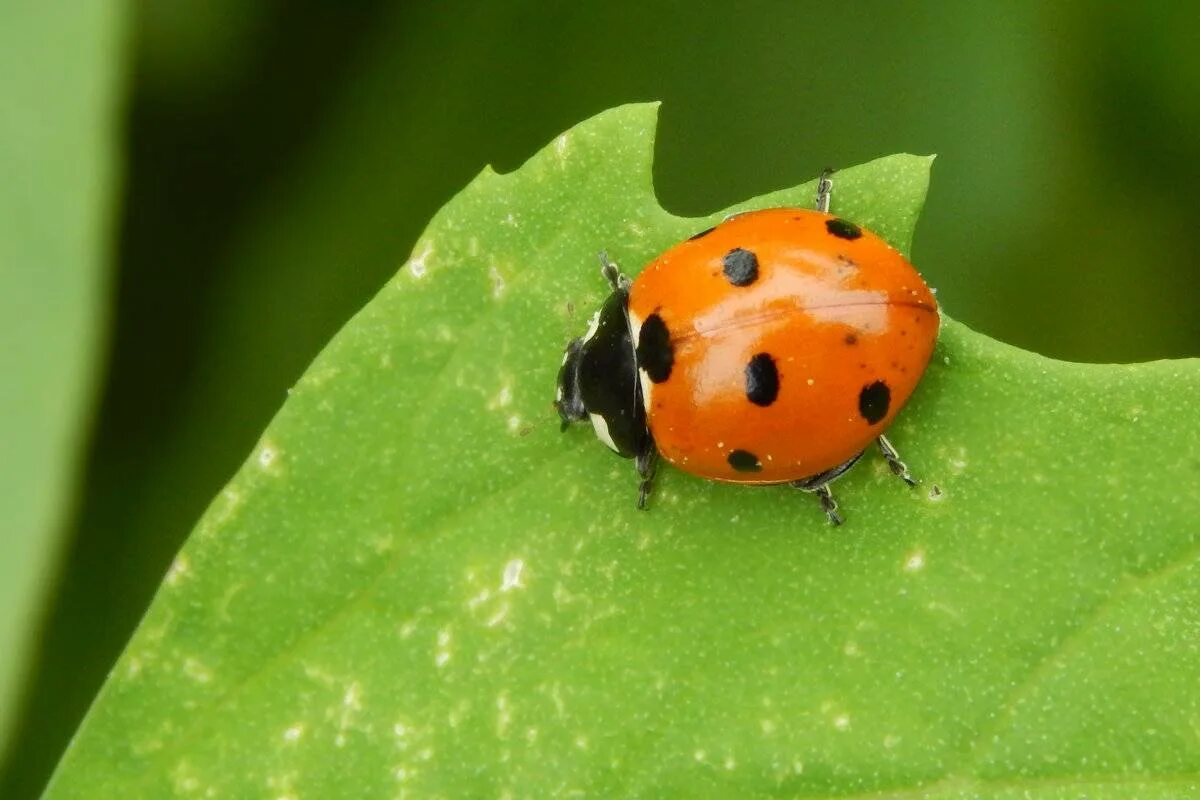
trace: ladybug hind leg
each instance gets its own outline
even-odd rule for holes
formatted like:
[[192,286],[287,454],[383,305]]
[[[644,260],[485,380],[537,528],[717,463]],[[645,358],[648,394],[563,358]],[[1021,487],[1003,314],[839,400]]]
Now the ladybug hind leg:
[[879,449],[886,460],[893,475],[897,476],[910,486],[917,486],[917,480],[912,477],[907,467],[900,457],[897,451],[886,436],[880,435],[877,441]]
[[847,471],[863,456],[863,451],[845,462],[828,470],[806,478],[790,482],[791,486],[800,490],[817,496],[830,523],[835,526],[842,524],[843,518],[838,512],[838,506],[829,488],[829,484]]

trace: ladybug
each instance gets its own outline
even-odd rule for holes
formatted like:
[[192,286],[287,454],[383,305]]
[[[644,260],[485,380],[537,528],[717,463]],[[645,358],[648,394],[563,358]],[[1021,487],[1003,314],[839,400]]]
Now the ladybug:
[[892,473],[911,485],[916,483],[884,433],[916,386],[932,354],[940,323],[935,296],[911,264],[877,235],[828,211],[832,185],[828,169],[818,183],[816,209],[776,208],[736,214],[660,254],[632,281],[601,253],[602,273],[613,289],[584,334],[567,345],[557,383],[556,405],[564,431],[570,423],[590,420],[597,437],[620,456],[634,459],[641,480],[637,506],[645,508],[659,456],[683,471],[712,480],[744,484],[787,484],[817,496],[831,524],[843,522],[829,487],[876,442]]

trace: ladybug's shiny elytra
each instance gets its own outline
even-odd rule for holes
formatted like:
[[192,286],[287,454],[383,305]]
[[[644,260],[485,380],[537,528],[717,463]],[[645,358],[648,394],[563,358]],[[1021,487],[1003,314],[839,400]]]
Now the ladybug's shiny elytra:
[[642,479],[637,503],[644,508],[659,455],[683,471],[714,480],[755,484],[788,484],[818,496],[831,523],[842,522],[829,488],[876,441],[892,472],[910,484],[916,483],[883,433],[914,390],[932,354],[939,327],[938,308],[932,292],[909,262],[877,235],[828,212],[831,184],[828,171],[819,182],[817,209],[779,208],[737,214],[662,253],[632,281],[602,255],[603,273],[613,289],[584,336],[569,343],[559,375],[556,407],[564,424],[589,419],[599,439],[622,456],[634,458]]

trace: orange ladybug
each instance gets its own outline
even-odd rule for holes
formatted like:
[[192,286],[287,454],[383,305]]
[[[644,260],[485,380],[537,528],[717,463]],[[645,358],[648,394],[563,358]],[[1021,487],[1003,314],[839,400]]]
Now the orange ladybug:
[[590,419],[597,437],[621,456],[634,458],[641,480],[637,504],[644,509],[659,455],[681,470],[712,480],[752,484],[787,484],[817,495],[831,524],[843,522],[828,485],[855,464],[874,440],[896,476],[916,485],[898,454],[883,434],[913,392],[931,356],[940,324],[935,296],[910,263],[877,235],[827,212],[832,185],[827,170],[819,182],[816,209],[778,208],[737,214],[662,253],[632,281],[602,254],[603,274],[614,289],[583,336],[568,344],[558,379],[556,407],[564,424]]

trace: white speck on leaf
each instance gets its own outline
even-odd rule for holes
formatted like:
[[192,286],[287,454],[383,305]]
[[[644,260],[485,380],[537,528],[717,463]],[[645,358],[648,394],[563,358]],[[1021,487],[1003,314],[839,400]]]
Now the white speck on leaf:
[[845,714],[836,716],[833,722],[835,729],[842,731],[848,730],[850,727],[850,720],[849,716]]
[[561,718],[565,713],[565,703],[562,697],[561,690],[561,686],[558,682],[551,686],[550,696],[554,704],[557,716]]
[[276,460],[278,456],[278,452],[275,446],[271,442],[264,441],[259,448],[257,460],[261,468],[265,470],[269,469]]
[[197,659],[193,657],[186,657],[183,663],[182,670],[184,675],[195,682],[203,684],[209,683],[213,677],[212,671],[205,665]]
[[525,588],[521,581],[523,571],[526,563],[520,558],[513,558],[505,564],[502,575],[501,592],[507,592],[513,589],[521,589]]
[[305,726],[301,723],[296,723],[284,730],[282,737],[286,742],[293,743],[299,740],[302,736],[305,730]]
[[335,745],[342,748],[346,743],[346,733],[349,729],[354,717],[362,708],[362,688],[359,682],[353,681],[344,689],[338,720],[338,731],[335,737]]
[[494,264],[489,267],[489,278],[492,284],[492,293],[493,299],[499,299],[504,295],[506,287],[506,282],[503,276]]
[[412,256],[409,262],[409,272],[414,278],[419,279],[423,278],[427,273],[429,257],[433,254],[433,248],[431,242],[425,242],[423,248],[420,253]]
[[496,733],[497,737],[502,739],[507,737],[509,727],[512,719],[512,715],[507,691],[501,691],[498,695],[496,699],[497,716],[496,721]]
[[507,603],[503,603],[499,608],[484,624],[488,627],[495,627],[501,623],[507,616],[509,611],[509,607]]
[[188,574],[190,567],[189,561],[185,555],[180,554],[173,561],[165,577],[164,582],[169,586],[175,586]]
[[916,550],[909,554],[904,563],[903,568],[906,572],[916,572],[922,570],[925,565],[925,554],[923,550]]
[[170,773],[177,793],[186,794],[196,791],[199,787],[199,781],[194,773],[194,769],[190,763],[186,759],[178,762]]
[[489,600],[491,596],[491,590],[487,588],[484,588],[474,596],[468,599],[467,604],[468,609],[473,609]]
[[443,667],[447,664],[451,657],[450,646],[452,638],[451,630],[447,627],[440,630],[437,635],[437,649],[435,653],[434,662],[437,667]]

